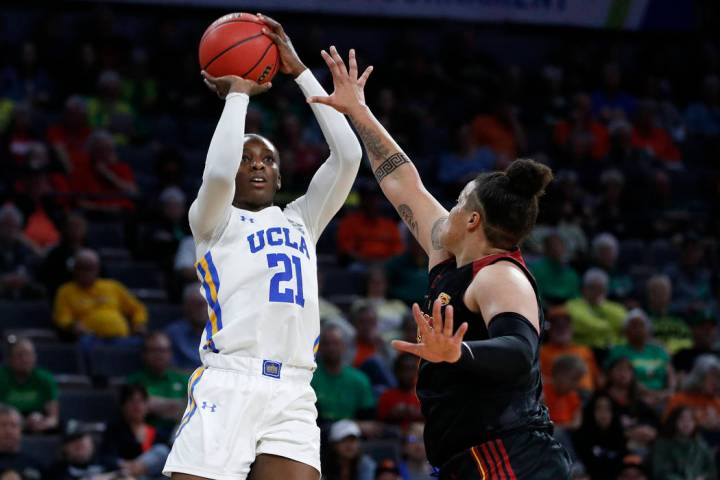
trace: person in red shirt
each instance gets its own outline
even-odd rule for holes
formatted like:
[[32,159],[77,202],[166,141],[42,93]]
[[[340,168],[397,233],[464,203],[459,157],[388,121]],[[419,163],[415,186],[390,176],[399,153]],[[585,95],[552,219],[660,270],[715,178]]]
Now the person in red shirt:
[[361,200],[359,209],[346,215],[340,220],[337,237],[339,255],[343,258],[361,262],[373,262],[384,261],[403,252],[405,247],[400,231],[396,222],[380,214],[380,197],[376,189],[366,185],[360,191]]
[[566,152],[570,158],[580,160],[589,157],[595,160],[600,160],[606,156],[609,150],[609,137],[607,129],[604,125],[592,118],[592,100],[587,94],[579,93],[573,97],[573,107],[567,119],[558,121],[554,128],[553,142]]
[[578,392],[580,382],[587,369],[583,361],[573,355],[564,355],[557,358],[553,363],[551,381],[545,382],[543,391],[545,402],[548,407],[551,419],[558,427],[574,430],[581,426],[581,410],[582,402]]
[[80,169],[89,169],[89,159],[86,146],[91,133],[88,121],[86,102],[80,96],[71,96],[66,100],[63,120],[50,126],[47,132],[47,138],[55,153],[67,173]]
[[420,404],[415,392],[417,377],[418,359],[411,354],[403,353],[398,356],[394,363],[394,372],[397,382],[397,387],[388,389],[380,396],[378,406],[378,420],[389,423],[400,424],[404,429],[412,422],[418,422],[423,421]]
[[673,142],[669,134],[662,128],[658,126],[657,113],[657,105],[653,102],[647,101],[640,104],[632,133],[632,144],[635,148],[643,149],[650,155],[669,164],[673,164],[678,165],[682,160],[680,151]]

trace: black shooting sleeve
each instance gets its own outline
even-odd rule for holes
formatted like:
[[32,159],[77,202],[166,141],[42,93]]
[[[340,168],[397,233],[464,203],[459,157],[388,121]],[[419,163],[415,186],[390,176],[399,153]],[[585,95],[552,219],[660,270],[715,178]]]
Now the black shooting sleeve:
[[535,328],[527,318],[517,312],[505,312],[496,315],[490,321],[488,327],[489,339],[463,342],[461,347],[462,351],[461,356],[456,364],[470,373],[474,373],[501,383],[516,381],[519,376],[528,374],[531,370],[538,346],[539,336]]

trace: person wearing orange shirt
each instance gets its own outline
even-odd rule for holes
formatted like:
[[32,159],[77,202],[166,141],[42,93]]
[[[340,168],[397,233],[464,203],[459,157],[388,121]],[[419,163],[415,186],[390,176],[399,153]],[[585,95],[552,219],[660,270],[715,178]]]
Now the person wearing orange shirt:
[[692,410],[696,421],[702,428],[711,431],[720,431],[720,361],[714,354],[700,355],[686,381],[684,389],[670,397],[665,409],[665,417],[678,407],[687,407]]
[[578,387],[581,391],[592,392],[597,388],[599,377],[599,371],[595,358],[591,349],[585,346],[576,344],[572,341],[573,334],[571,322],[569,315],[563,306],[550,308],[547,317],[550,327],[548,334],[548,341],[541,346],[540,353],[541,372],[544,379],[552,379],[552,365],[559,356],[571,355],[577,357],[582,361],[585,367],[585,371],[580,380]]
[[365,186],[360,192],[361,197],[360,208],[356,211],[345,215],[340,221],[337,234],[338,250],[341,257],[360,262],[373,262],[384,261],[403,252],[405,247],[400,231],[396,222],[381,215],[379,209],[380,197],[376,190]]
[[644,150],[653,157],[668,163],[678,165],[682,160],[681,152],[673,142],[671,137],[662,127],[658,126],[657,113],[657,105],[652,102],[648,101],[641,103],[638,109],[637,117],[632,132],[632,145],[637,148]]
[[562,355],[556,358],[552,366],[552,376],[550,381],[544,382],[543,395],[550,414],[551,420],[559,427],[574,430],[581,426],[581,413],[582,401],[578,392],[580,380],[587,370],[582,360],[572,355]]

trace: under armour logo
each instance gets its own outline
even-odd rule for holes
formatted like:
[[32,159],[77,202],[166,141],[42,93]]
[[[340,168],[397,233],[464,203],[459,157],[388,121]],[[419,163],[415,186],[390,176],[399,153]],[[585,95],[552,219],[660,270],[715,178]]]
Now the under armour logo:
[[205,401],[203,401],[201,409],[208,409],[208,407],[211,411],[211,413],[214,413],[217,406],[214,404],[209,404]]
[[254,223],[254,218],[250,217],[247,217],[243,215],[240,216],[241,221],[245,222]]

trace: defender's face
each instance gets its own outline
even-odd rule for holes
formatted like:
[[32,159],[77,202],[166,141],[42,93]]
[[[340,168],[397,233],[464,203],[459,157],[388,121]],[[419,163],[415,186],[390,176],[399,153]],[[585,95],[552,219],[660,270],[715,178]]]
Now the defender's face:
[[274,145],[266,140],[253,137],[245,142],[242,159],[236,177],[236,189],[233,203],[236,207],[249,210],[258,210],[273,204],[275,193],[280,189],[281,185],[279,166],[279,155]]

